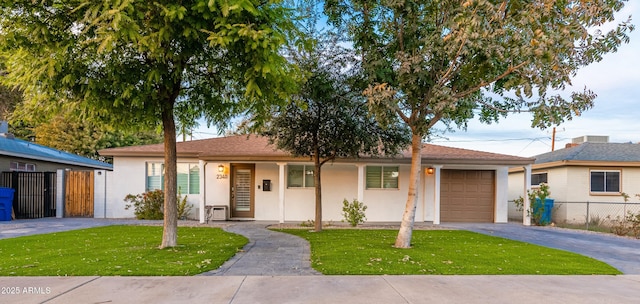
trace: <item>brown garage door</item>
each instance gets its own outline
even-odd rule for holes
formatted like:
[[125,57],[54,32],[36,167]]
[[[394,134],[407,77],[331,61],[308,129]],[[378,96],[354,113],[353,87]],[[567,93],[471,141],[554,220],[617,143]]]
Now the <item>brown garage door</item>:
[[495,171],[475,170],[443,170],[441,180],[441,222],[494,222],[495,189]]

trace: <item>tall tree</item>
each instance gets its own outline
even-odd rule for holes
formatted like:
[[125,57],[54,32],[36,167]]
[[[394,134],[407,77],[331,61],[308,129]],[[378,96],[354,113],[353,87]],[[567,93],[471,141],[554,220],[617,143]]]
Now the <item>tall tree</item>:
[[[409,132],[399,122],[382,127],[368,111],[366,101],[361,93],[364,88],[358,65],[353,52],[340,46],[336,36],[326,33],[316,35],[317,43],[311,52],[290,53],[293,61],[304,71],[308,73],[306,81],[298,93],[294,95],[293,102],[280,110],[268,124],[265,133],[278,148],[290,152],[294,155],[310,157],[314,164],[313,176],[315,192],[315,231],[322,231],[322,195],[321,170],[323,165],[338,158],[356,158],[364,154],[368,156],[384,154],[388,156],[394,155],[408,145]],[[307,175],[304,171],[302,179]]]
[[595,29],[614,19],[614,14],[623,7],[625,0],[562,1],[546,0],[450,0],[428,1],[362,0],[326,0],[325,10],[333,24],[348,29],[356,48],[362,57],[363,66],[369,76],[370,85],[365,91],[372,109],[381,117],[397,115],[410,127],[412,134],[412,158],[409,189],[404,213],[395,246],[401,248],[410,247],[417,202],[417,192],[421,166],[422,140],[429,135],[432,127],[438,122],[465,128],[467,122],[477,114],[482,122],[495,121],[511,112],[529,111],[533,113],[532,126],[542,128],[557,124],[592,107],[595,94],[587,89],[568,94],[558,93],[571,83],[571,78],[579,68],[600,60],[604,54],[614,51],[624,42],[628,41],[627,33],[634,28],[627,20],[605,33]]
[[118,128],[94,119],[87,119],[81,115],[82,113],[76,110],[73,102],[56,103],[43,107],[41,101],[26,96],[24,100],[18,104],[10,115],[8,120],[11,132],[17,137],[71,153],[103,161],[111,161],[99,155],[97,151],[101,149],[126,146],[158,143],[162,142],[162,137],[157,126],[151,125],[145,125],[137,127]]
[[267,113],[272,104],[284,99],[286,89],[293,87],[295,71],[278,52],[285,43],[292,40],[288,35],[293,32],[287,10],[276,1],[241,0],[213,1],[198,0],[182,1],[159,0],[155,1],[110,0],[102,1],[76,0],[41,1],[22,0],[1,0],[0,5],[0,59],[6,66],[5,83],[35,94],[43,93],[60,100],[79,100],[78,106],[87,117],[104,119],[122,126],[162,123],[164,138],[165,183],[164,228],[161,248],[177,246],[177,185],[175,108],[178,103],[186,103],[188,108],[200,113],[211,123],[225,125],[228,117],[245,110],[257,113],[258,117]]
[[22,100],[22,91],[12,88],[6,86],[0,85],[0,120],[6,121],[18,103],[19,104]]

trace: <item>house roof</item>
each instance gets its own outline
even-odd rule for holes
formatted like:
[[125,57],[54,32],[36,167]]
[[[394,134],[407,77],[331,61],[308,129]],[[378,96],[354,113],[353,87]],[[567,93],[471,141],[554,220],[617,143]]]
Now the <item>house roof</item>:
[[110,164],[88,158],[62,151],[23,140],[15,138],[9,135],[2,135],[0,138],[0,155],[42,161],[71,165],[87,167],[98,169],[103,169],[112,170],[113,166]]
[[586,142],[575,146],[546,153],[536,156],[535,164],[549,163],[554,162],[588,161],[599,162],[640,162],[640,144],[624,143],[602,143]]
[[[276,149],[274,145],[269,144],[268,138],[254,135],[240,135],[182,142],[177,142],[177,149],[178,157],[192,157],[204,160],[243,161],[293,161],[308,160],[308,158],[294,157],[290,153]],[[422,151],[422,157],[423,163],[455,164],[475,164],[520,165],[533,163],[534,159],[465,149],[447,147],[429,144],[424,144]],[[163,144],[148,145],[124,147],[100,150],[99,154],[107,156],[136,156],[143,157],[154,156],[159,157],[163,156],[164,150]],[[411,151],[409,150],[395,157],[362,157],[358,159],[351,159],[335,160],[338,162],[343,161],[347,162],[370,161],[374,159],[381,162],[392,162],[411,163]]]

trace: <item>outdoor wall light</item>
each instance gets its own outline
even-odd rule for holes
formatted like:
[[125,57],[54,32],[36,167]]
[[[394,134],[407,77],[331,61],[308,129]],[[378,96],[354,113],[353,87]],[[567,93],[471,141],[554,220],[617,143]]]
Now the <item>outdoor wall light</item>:
[[434,169],[433,167],[429,167],[428,169],[427,167],[427,174],[431,175],[432,174],[434,173]]
[[224,165],[220,164],[217,168],[219,173],[224,173],[225,169]]

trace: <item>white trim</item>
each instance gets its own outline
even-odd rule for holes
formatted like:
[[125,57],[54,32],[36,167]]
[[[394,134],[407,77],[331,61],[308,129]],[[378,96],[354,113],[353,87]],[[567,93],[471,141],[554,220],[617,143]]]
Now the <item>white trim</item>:
[[199,173],[199,185],[200,189],[199,196],[199,221],[201,224],[205,223],[206,193],[206,174],[205,170],[207,162],[203,160],[198,160],[198,164],[201,169]]
[[531,189],[531,183],[532,165],[526,165],[524,168],[524,193],[522,197],[524,198],[523,203],[523,225],[527,226],[531,226],[531,219],[529,210],[530,208],[530,203],[528,198],[528,194]]
[[282,223],[281,224],[285,222],[285,169],[286,163],[276,163],[279,167],[279,182],[278,187],[279,185],[278,191],[279,219],[279,223]]
[[364,174],[364,170],[366,166],[367,165],[361,164],[356,164],[356,166],[358,170],[358,182],[357,199],[359,202],[363,202],[364,198],[365,183]]
[[441,170],[443,166],[441,165],[434,165],[433,168],[435,169],[434,172],[435,179],[434,196],[434,207],[433,224],[435,225],[439,225],[440,223],[440,209],[441,201],[440,197],[441,189]]

